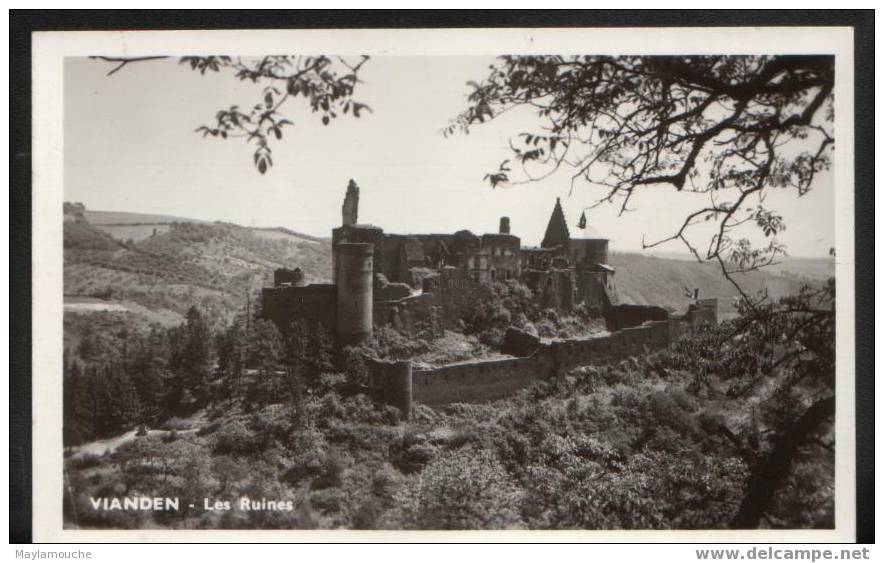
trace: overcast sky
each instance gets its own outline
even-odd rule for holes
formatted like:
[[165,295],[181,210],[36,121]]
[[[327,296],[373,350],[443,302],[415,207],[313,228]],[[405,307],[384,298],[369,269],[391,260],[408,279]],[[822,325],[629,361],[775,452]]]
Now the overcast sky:
[[[451,232],[465,227],[476,233],[496,232],[500,215],[510,215],[513,233],[522,237],[523,245],[538,245],[556,197],[561,197],[568,221],[575,225],[582,209],[602,195],[601,187],[581,186],[569,195],[570,174],[564,171],[536,184],[493,190],[482,178],[508,156],[508,138],[534,124],[524,112],[473,128],[471,134],[444,138],[439,131],[466,105],[467,81],[483,78],[492,59],[476,57],[375,57],[365,64],[355,98],[375,110],[357,120],[345,116],[325,128],[300,99],[285,106],[284,114],[296,124],[272,145],[274,166],[262,177],[252,164],[252,147],[241,140],[204,139],[193,131],[200,125],[211,124],[216,110],[234,105],[253,106],[260,98],[260,87],[236,81],[229,72],[202,76],[170,59],[129,65],[109,77],[110,64],[88,59],[68,59],[65,68],[65,200],[84,202],[88,209],[155,213],[260,226],[281,226],[314,235],[329,236],[331,228],[341,223],[340,208],[348,180],[353,177],[361,188],[359,222],[376,224],[389,232]],[[706,201],[662,186],[647,189],[632,201],[636,211],[618,217],[618,206],[605,206],[588,212],[589,224],[612,239],[612,250],[631,251],[641,248],[643,233],[649,241],[672,233],[687,213]],[[834,244],[832,173],[821,174],[812,192],[799,199],[794,191],[771,191],[764,204],[781,212],[789,228],[779,237],[793,256],[824,256]],[[683,252],[685,248],[674,242],[658,250]],[[708,232],[697,231],[695,241],[701,241]]]

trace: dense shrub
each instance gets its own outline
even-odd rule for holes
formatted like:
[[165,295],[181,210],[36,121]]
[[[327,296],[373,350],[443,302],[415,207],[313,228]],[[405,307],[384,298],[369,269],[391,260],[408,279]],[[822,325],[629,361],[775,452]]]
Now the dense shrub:
[[428,464],[417,481],[404,491],[400,499],[404,516],[403,526],[409,528],[450,530],[465,529],[494,529],[523,527],[524,523],[515,508],[520,504],[522,494],[496,457],[489,451],[470,448],[463,448]]
[[233,419],[213,435],[213,446],[212,450],[214,455],[235,455],[244,456],[256,454],[261,449],[262,443],[261,436],[248,426],[243,420]]

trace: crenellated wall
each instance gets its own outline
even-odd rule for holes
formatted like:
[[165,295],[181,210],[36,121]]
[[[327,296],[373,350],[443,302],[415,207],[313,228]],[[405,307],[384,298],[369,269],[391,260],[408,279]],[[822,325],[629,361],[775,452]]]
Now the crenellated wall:
[[429,368],[411,368],[409,380],[404,380],[403,362],[390,363],[372,361],[374,379],[383,383],[376,393],[377,397],[395,397],[396,403],[384,398],[390,404],[410,404],[403,397],[410,392],[412,402],[435,406],[457,403],[471,403],[492,401],[506,397],[536,381],[559,377],[579,366],[610,363],[668,347],[674,341],[714,317],[714,304],[704,303],[683,315],[673,315],[664,320],[648,321],[640,326],[627,328],[602,336],[545,343],[515,334],[508,334],[508,338],[515,348],[526,354],[532,348],[534,352],[524,357],[510,357],[470,361]]
[[641,326],[621,330],[602,337],[556,341],[546,346],[544,350],[554,358],[555,375],[563,375],[572,369],[583,365],[600,364],[616,361],[667,347],[670,343],[670,320],[651,321]]
[[552,373],[552,359],[548,356],[536,354],[528,358],[507,358],[471,361],[425,369],[415,369],[412,374],[413,401],[431,406],[437,406],[461,402],[465,403],[493,401],[508,396],[538,380],[548,378]]

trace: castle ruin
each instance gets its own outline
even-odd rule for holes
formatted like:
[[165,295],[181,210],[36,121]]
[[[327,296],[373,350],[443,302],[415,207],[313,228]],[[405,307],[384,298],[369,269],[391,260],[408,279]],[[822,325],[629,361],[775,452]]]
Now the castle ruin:
[[510,217],[501,217],[498,232],[476,235],[468,230],[438,234],[390,234],[377,226],[358,222],[359,186],[351,179],[342,207],[342,224],[332,230],[333,280],[331,284],[303,284],[302,271],[282,269],[275,271],[273,287],[262,289],[263,314],[284,331],[295,319],[320,323],[335,335],[340,345],[357,344],[369,338],[374,326],[390,325],[408,332],[417,323],[435,318],[448,327],[458,322],[481,295],[488,294],[490,283],[517,279],[529,288],[540,306],[567,312],[580,303],[589,306],[614,323],[619,302],[613,278],[616,271],[608,263],[608,239],[587,225],[585,212],[573,229],[569,228],[559,198],[555,203],[540,247],[522,247],[520,238],[511,233]]
[[577,366],[610,362],[662,348],[702,326],[717,323],[717,299],[695,300],[684,314],[673,314],[660,307],[619,303],[613,278],[616,271],[608,263],[608,240],[590,227],[584,211],[572,231],[557,198],[540,247],[522,247],[520,239],[510,232],[510,218],[501,216],[498,232],[478,236],[465,229],[451,234],[387,234],[379,227],[358,222],[359,187],[351,179],[342,208],[342,225],[332,230],[333,256],[333,283],[304,285],[300,269],[275,271],[274,286],[262,289],[263,316],[272,320],[284,332],[294,321],[318,322],[334,334],[339,347],[368,341],[375,326],[391,325],[408,333],[424,320],[455,326],[494,282],[515,279],[525,284],[541,306],[566,311],[581,303],[595,309],[605,318],[609,334],[548,342],[512,327],[508,330],[501,350],[507,357],[475,360],[440,366],[414,366],[410,360],[388,361],[366,358],[372,382],[363,389],[379,401],[397,407],[405,420],[410,418],[415,402],[436,406],[459,402],[482,402],[502,398],[537,381],[559,377]]

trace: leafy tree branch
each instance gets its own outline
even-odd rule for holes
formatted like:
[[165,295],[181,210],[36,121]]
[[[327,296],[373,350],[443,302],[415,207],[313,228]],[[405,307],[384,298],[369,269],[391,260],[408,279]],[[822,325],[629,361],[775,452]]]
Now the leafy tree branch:
[[[366,104],[357,101],[352,97],[360,81],[359,73],[369,56],[352,58],[342,57],[277,55],[254,58],[222,56],[183,57],[178,61],[203,75],[214,72],[231,71],[237,80],[250,82],[262,86],[258,103],[247,106],[234,105],[216,112],[213,123],[199,127],[196,131],[206,137],[241,138],[254,145],[253,163],[262,175],[273,165],[271,140],[282,140],[284,128],[292,127],[296,124],[283,114],[283,106],[301,97],[313,113],[318,113],[323,125],[329,125],[333,119],[350,114],[357,118],[365,111],[372,111]],[[92,58],[115,64],[107,75],[112,75],[131,63],[168,58],[160,56],[125,58],[97,56]]]
[[[669,185],[678,191],[707,195],[710,203],[687,215],[672,235],[642,244],[648,249],[674,240],[682,242],[699,261],[717,261],[724,275],[745,295],[733,275],[755,270],[775,262],[786,250],[774,237],[786,227],[780,215],[764,206],[765,194],[772,189],[793,189],[802,196],[810,189],[817,173],[831,166],[834,74],[834,58],[826,56],[572,56],[502,56],[493,64],[484,82],[470,82],[469,106],[442,131],[447,136],[493,119],[517,107],[528,108],[538,119],[538,130],[518,133],[509,146],[513,155],[485,178],[494,187],[538,181],[563,168],[570,169],[572,189],[581,181],[605,190],[593,205],[618,202],[621,214],[627,212],[633,196],[640,190]],[[714,221],[716,230],[705,250],[697,247],[687,236],[693,226]],[[765,247],[753,248],[748,239],[737,236],[740,226],[754,224],[770,241]]]

